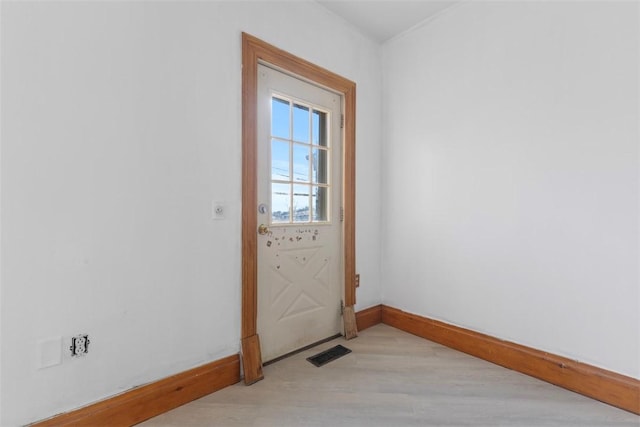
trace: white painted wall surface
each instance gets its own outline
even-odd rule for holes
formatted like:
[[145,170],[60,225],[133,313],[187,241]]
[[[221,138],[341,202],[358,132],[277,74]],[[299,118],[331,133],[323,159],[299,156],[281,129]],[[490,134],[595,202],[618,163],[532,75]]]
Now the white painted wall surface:
[[400,308],[635,377],[640,379],[639,214],[639,14],[637,2],[472,2],[456,7],[431,22],[383,45],[385,117],[383,219],[383,303]]
[[[358,295],[360,308],[380,303],[379,238],[381,111],[379,48],[316,3],[302,2],[148,2],[2,3],[2,117],[2,191],[1,326],[2,345],[0,426],[15,426],[50,416],[239,351],[240,326],[241,74],[241,31],[247,32],[357,82],[358,186],[358,270],[364,279]],[[90,355],[77,361],[65,356],[62,365],[36,370],[36,345],[39,340],[60,336],[67,338],[83,331],[91,336]],[[211,220],[212,200],[227,202],[226,221]]]

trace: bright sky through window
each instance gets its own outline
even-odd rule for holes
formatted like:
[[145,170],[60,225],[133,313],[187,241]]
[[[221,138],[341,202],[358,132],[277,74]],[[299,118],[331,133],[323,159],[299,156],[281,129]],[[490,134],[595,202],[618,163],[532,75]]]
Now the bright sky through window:
[[327,113],[313,109],[311,106],[274,96],[272,99],[271,118],[271,199],[272,223],[283,223],[327,222],[328,218],[329,183],[328,179],[329,163],[327,134]]

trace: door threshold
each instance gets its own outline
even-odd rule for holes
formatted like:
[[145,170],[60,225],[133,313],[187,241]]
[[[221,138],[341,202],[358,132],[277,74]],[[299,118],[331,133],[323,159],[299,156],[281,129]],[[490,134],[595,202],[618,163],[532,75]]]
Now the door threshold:
[[335,339],[340,337],[343,335],[339,333],[337,334],[308,345],[301,348],[288,353],[266,362],[263,362],[262,366],[266,366],[277,362],[290,357],[304,351]]

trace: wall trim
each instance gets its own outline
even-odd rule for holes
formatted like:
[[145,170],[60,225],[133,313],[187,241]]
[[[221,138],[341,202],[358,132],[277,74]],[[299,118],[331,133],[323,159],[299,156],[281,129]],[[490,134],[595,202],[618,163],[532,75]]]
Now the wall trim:
[[[633,413],[640,415],[640,380],[532,348],[499,339],[480,333],[384,305],[378,305],[356,312],[358,331],[382,323],[471,355],[542,380]],[[233,355],[128,391],[96,403],[31,424],[36,427],[93,426],[97,425],[122,426],[131,426],[236,383],[240,382],[240,355]]]
[[382,306],[381,304],[356,312],[356,318],[357,330],[360,331],[376,325],[382,322]]
[[382,322],[388,325],[499,365],[525,374],[631,412],[640,415],[640,380],[539,350],[499,339],[473,331],[383,305],[382,310]]
[[356,276],[355,213],[356,209],[355,198],[356,191],[355,180],[356,83],[243,32],[242,37],[242,234],[242,269],[241,334],[243,366],[248,367],[245,371],[245,383],[249,385],[263,379],[262,364],[260,357],[260,341],[257,332],[257,215],[257,92],[257,71],[259,63],[272,65],[286,73],[291,74],[329,89],[342,95],[344,104],[343,153],[343,231],[344,305],[351,308],[356,302],[355,280]]
[[143,386],[137,387],[120,394],[70,412],[64,413],[45,420],[32,424],[32,426],[43,427],[55,426],[59,427],[68,426],[131,426],[236,383],[240,382],[240,364],[239,355],[233,355]]

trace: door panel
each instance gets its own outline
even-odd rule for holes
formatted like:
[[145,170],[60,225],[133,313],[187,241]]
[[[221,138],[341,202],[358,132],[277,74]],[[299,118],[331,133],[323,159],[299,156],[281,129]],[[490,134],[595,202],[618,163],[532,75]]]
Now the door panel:
[[341,100],[340,96],[260,64],[258,71],[258,223],[264,226],[258,238],[258,302],[257,327],[260,338],[263,361],[267,361],[341,332],[340,300],[343,292],[342,275],[342,226],[340,219],[342,180],[340,113]]

